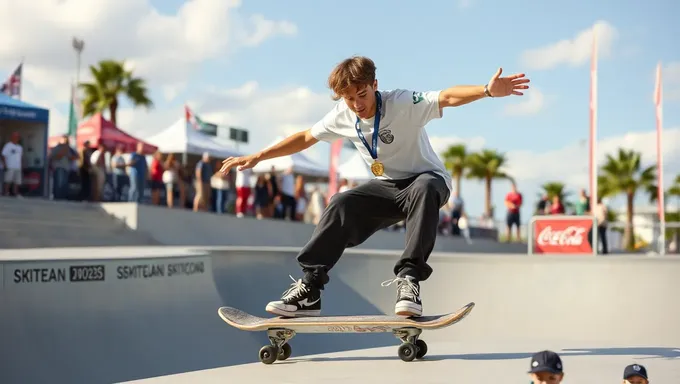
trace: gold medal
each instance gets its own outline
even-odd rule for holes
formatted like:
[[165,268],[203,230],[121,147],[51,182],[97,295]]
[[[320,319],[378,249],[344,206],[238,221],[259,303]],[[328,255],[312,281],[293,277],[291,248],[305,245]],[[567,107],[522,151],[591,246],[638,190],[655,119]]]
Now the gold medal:
[[384,172],[384,167],[382,163],[380,161],[376,160],[375,160],[373,164],[371,165],[371,169],[372,173],[376,176],[382,176]]

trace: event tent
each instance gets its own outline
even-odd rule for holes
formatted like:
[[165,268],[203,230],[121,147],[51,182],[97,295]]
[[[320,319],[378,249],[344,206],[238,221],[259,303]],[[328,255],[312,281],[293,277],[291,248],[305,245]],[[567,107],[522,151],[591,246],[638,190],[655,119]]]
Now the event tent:
[[[101,113],[95,113],[91,118],[80,123],[77,129],[77,140],[76,147],[81,148],[86,141],[89,141],[91,146],[95,146],[101,141],[109,150],[113,151],[117,146],[122,145],[124,153],[131,153],[136,151],[137,142],[142,142],[144,147],[143,154],[153,154],[158,148],[123,131],[117,127],[111,122],[102,117]],[[57,145],[63,135],[55,136],[49,138],[49,147],[51,148]]]
[[366,163],[359,152],[354,152],[347,161],[338,166],[339,179],[346,179],[351,181],[362,182],[367,181],[374,178],[374,176],[370,170],[370,167]]
[[20,193],[26,196],[45,196],[47,192],[47,142],[49,119],[49,109],[39,107],[18,99],[13,98],[0,92],[0,150],[13,132],[19,132],[24,150],[24,157],[25,167],[23,171],[23,184],[20,188]]
[[[266,160],[260,162],[253,168],[253,172],[260,173],[270,172],[273,166],[276,172],[284,171],[292,167],[294,173],[314,177],[328,177],[329,169],[313,161],[301,152],[293,154]],[[272,146],[282,140],[282,138],[278,138],[266,147]]]
[[144,137],[146,141],[158,146],[161,152],[168,153],[202,155],[204,152],[208,152],[212,157],[226,158],[232,156],[238,156],[242,155],[225,142],[214,137],[210,136],[195,129],[187,122],[186,118],[182,117],[169,127],[161,131]]
[[49,113],[48,109],[42,108],[11,97],[3,93],[0,93],[0,120],[7,120],[28,122],[35,123],[41,123],[47,125],[49,122]]

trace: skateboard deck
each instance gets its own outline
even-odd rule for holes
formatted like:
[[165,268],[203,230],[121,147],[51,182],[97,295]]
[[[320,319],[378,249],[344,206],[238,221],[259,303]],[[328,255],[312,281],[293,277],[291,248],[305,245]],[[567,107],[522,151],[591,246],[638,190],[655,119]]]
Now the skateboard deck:
[[428,348],[423,340],[417,339],[423,330],[435,330],[456,324],[467,316],[475,306],[475,302],[470,302],[454,312],[444,314],[415,317],[409,317],[390,315],[358,315],[336,316],[292,317],[277,317],[265,318],[256,316],[232,307],[225,306],[218,309],[219,316],[228,324],[238,329],[246,331],[266,331],[272,344],[264,347],[260,350],[260,360],[266,364],[270,364],[277,360],[284,360],[290,356],[291,348],[288,342],[296,333],[368,333],[391,332],[403,342],[399,349],[399,356],[405,361],[410,361],[414,358],[423,358]]

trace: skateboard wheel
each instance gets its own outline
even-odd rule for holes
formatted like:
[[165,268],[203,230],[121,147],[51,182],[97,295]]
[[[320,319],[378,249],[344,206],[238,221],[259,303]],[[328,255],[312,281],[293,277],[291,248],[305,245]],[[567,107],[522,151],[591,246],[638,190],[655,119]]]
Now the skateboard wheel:
[[266,364],[270,364],[274,363],[277,359],[279,351],[277,347],[272,345],[268,345],[261,348],[259,352],[259,358],[262,363]]
[[282,361],[287,359],[291,356],[292,350],[291,346],[290,345],[286,343],[280,348],[278,356],[278,360]]
[[404,361],[411,361],[415,359],[417,350],[415,345],[407,342],[399,346],[398,350],[398,354],[400,358]]
[[417,349],[416,355],[416,359],[422,359],[426,354],[428,350],[427,344],[424,340],[418,339],[415,344],[415,345]]

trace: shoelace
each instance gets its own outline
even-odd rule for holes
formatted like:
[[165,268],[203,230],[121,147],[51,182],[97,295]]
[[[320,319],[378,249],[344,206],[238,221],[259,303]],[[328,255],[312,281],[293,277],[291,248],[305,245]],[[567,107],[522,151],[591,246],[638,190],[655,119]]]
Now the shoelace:
[[419,290],[418,286],[408,279],[403,277],[396,277],[396,278],[384,281],[380,286],[386,287],[396,282],[399,287],[399,291],[402,295],[415,300],[417,295],[419,294]]
[[289,276],[293,281],[294,282],[289,289],[284,292],[282,296],[282,300],[299,295],[301,293],[306,293],[308,292],[308,288],[303,284],[302,279],[296,280],[291,276],[289,274]]

